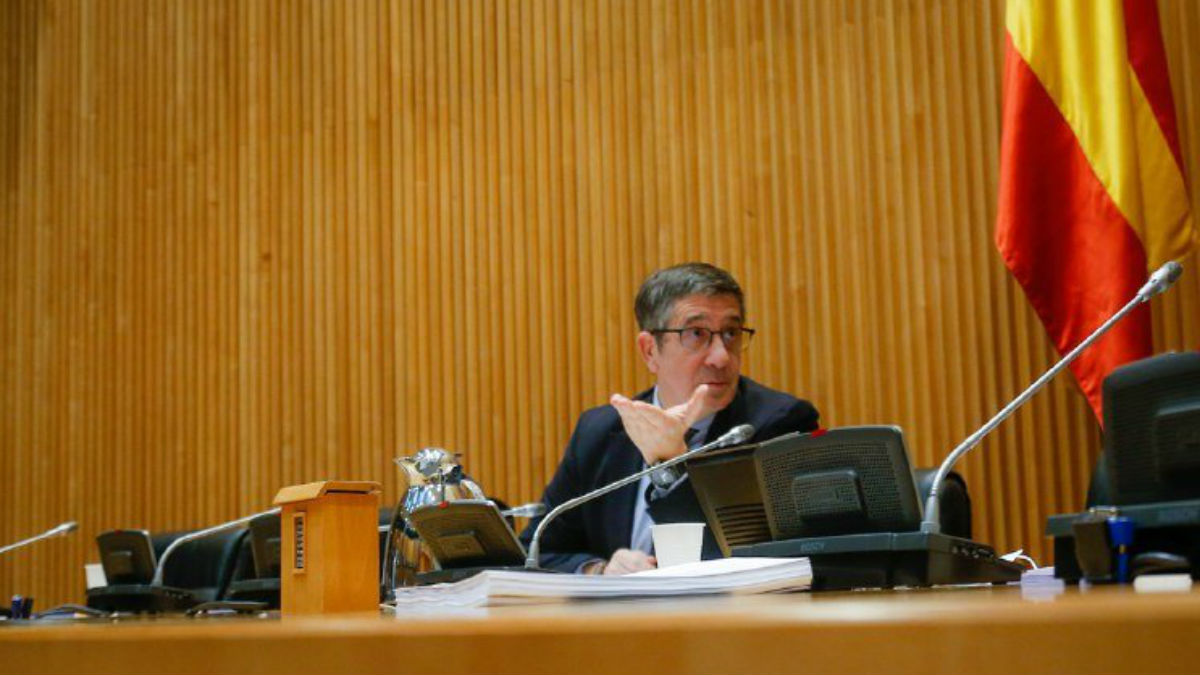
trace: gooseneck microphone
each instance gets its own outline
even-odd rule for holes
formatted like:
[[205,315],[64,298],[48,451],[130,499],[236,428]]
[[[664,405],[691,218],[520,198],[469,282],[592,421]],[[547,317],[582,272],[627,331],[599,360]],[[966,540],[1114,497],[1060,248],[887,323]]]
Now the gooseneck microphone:
[[42,540],[65,535],[77,530],[77,523],[74,521],[68,521],[37,535],[0,548],[0,554],[19,549]]
[[278,514],[282,512],[280,506],[271,509],[183,535],[173,541],[164,551],[160,557],[155,568],[154,576],[151,582],[151,586],[163,586],[163,573],[166,562],[172,553],[179,547],[185,543],[206,537],[210,535],[242,525],[262,516]]
[[547,524],[563,512],[637,481],[655,471],[674,466],[692,457],[712,450],[739,444],[748,440],[755,434],[755,428],[747,423],[733,428],[712,442],[687,451],[673,458],[646,468],[619,480],[596,489],[583,495],[566,501],[552,509],[538,525],[531,540],[525,564],[525,569],[538,569],[538,564],[540,538]]
[[986,423],[955,448],[941,465],[934,477],[926,502],[921,531],[927,533],[940,533],[939,493],[942,482],[961,457],[974,447],[989,433],[1014,412],[1077,357],[1080,353],[1103,335],[1137,306],[1166,291],[1182,274],[1182,265],[1174,261],[1169,261],[1156,270],[1130,301],[1062,358]]

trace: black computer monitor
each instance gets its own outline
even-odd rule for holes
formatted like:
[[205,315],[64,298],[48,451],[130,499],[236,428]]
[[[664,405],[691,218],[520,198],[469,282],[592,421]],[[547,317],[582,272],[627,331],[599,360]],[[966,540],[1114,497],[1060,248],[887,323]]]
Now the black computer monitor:
[[1102,388],[1104,427],[1104,461],[1107,469],[1108,493],[1112,503],[1119,506],[1198,499],[1200,495],[1200,352],[1164,354],[1128,364],[1113,371],[1105,380]]
[[108,585],[137,584],[149,584],[153,578],[156,570],[157,559],[149,533],[144,530],[113,530],[102,533],[96,537],[103,568]]
[[[791,433],[765,442],[709,453],[688,462],[688,470],[707,520],[725,556],[731,555],[734,548],[772,541],[832,535],[918,531],[922,509],[901,429],[894,426],[857,426],[803,434]],[[966,509],[969,524],[969,506],[957,507],[956,514]]]
[[699,456],[688,462],[688,471],[707,520],[725,555],[778,557],[807,556],[813,564],[813,590],[971,583],[1005,583],[1019,579],[1023,567],[998,559],[993,549],[958,535],[969,534],[970,506],[961,480],[944,482],[938,499],[942,507],[942,533],[921,532],[922,506],[900,428],[892,426],[862,426],[782,436],[762,443]]
[[449,502],[425,505],[414,509],[408,514],[408,520],[442,569],[511,566],[524,565],[525,552],[512,529],[502,516],[495,503],[490,500],[455,500]]
[[766,513],[774,540],[833,535],[886,532],[904,532],[918,530],[921,518],[921,507],[901,430],[894,426],[859,426],[785,436],[761,445],[755,454]]

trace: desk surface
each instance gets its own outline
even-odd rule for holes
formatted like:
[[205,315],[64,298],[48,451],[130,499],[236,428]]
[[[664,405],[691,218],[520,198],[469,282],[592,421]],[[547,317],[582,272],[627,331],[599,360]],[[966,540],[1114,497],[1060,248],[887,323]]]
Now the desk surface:
[[102,624],[14,625],[0,628],[0,649],[7,673],[177,673],[224,672],[255,673],[489,673],[768,672],[1013,673],[1028,672],[1129,673],[1196,672],[1200,658],[1200,593],[1138,595],[1128,588],[1068,589],[1059,595],[1031,595],[1014,586],[705,598],[665,601],[603,601],[500,608],[400,616],[350,616],[271,619],[173,619]]

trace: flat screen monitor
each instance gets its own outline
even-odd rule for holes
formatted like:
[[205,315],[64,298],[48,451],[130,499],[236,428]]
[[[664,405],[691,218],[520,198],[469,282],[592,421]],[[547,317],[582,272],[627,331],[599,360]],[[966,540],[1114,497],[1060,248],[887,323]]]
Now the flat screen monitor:
[[518,566],[524,563],[525,553],[514,532],[492,500],[455,500],[449,502],[425,505],[412,510],[408,516],[409,522],[420,536],[441,569],[493,566]]
[[1104,460],[1108,476],[1108,495],[1115,506],[1200,499],[1200,352],[1164,354],[1128,364],[1113,371],[1105,380],[1102,387],[1104,427]]
[[922,511],[901,430],[894,426],[860,426],[784,436],[761,445],[755,453],[758,475],[773,540],[880,532],[905,532],[919,529]]
[[149,584],[153,578],[156,566],[156,556],[149,533],[144,530],[112,530],[97,535],[97,544],[108,585],[141,584]]

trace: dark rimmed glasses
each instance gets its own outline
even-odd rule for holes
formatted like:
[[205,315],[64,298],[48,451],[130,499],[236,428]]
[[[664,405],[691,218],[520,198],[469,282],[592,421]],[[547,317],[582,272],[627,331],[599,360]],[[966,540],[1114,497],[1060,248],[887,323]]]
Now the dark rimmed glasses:
[[752,338],[755,333],[754,329],[740,327],[723,329],[718,331],[714,331],[705,327],[696,326],[681,328],[661,328],[648,331],[653,335],[658,336],[668,333],[678,334],[681,345],[688,351],[697,352],[708,349],[715,335],[719,335],[726,350],[732,353],[739,353],[747,349]]

